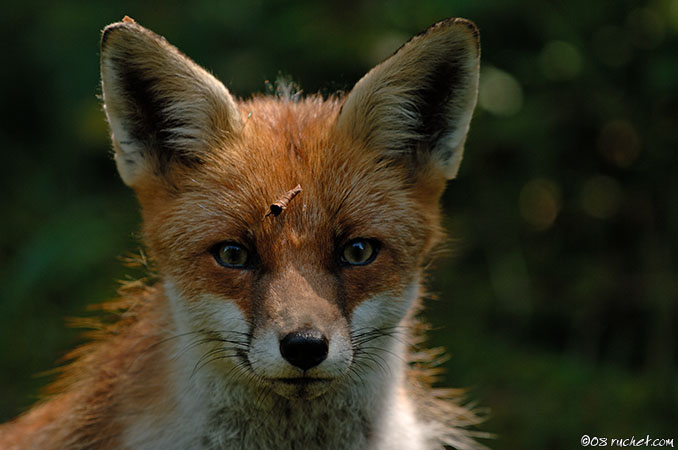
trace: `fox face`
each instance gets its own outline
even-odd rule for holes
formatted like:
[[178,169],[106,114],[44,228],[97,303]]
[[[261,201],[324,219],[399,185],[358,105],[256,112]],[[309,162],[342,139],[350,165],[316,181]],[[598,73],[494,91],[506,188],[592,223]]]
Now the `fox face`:
[[476,26],[456,18],[441,22],[414,38],[361,79],[346,97],[271,98],[259,97],[237,102],[222,84],[159,36],[128,19],[105,28],[102,38],[102,89],[118,170],[124,182],[135,190],[142,209],[144,241],[162,278],[172,318],[194,359],[193,369],[214,379],[247,385],[256,390],[268,389],[287,399],[311,399],[343,386],[356,386],[388,367],[404,363],[397,355],[406,345],[400,337],[418,301],[422,270],[441,234],[438,202],[447,180],[456,176],[477,94],[479,50]]

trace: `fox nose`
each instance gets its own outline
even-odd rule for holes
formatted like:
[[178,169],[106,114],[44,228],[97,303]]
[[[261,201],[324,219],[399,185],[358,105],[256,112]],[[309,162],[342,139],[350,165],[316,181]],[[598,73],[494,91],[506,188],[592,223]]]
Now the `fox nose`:
[[328,340],[319,330],[309,329],[288,334],[280,341],[280,353],[289,363],[305,371],[318,365],[325,360],[328,354]]

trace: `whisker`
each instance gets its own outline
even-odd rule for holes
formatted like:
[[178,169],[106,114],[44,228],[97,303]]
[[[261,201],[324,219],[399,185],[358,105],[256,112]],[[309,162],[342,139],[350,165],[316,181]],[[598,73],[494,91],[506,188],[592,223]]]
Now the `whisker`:
[[214,356],[208,359],[201,364],[196,363],[196,365],[193,370],[189,378],[189,379],[193,377],[198,371],[207,365],[213,362],[224,359],[228,359],[237,357],[240,355],[234,354],[223,354],[218,356]]

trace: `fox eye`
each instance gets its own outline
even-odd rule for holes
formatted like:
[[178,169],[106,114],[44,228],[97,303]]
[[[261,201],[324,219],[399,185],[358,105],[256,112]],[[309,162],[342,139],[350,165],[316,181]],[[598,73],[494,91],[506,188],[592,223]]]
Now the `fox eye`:
[[378,242],[368,239],[359,238],[351,241],[343,247],[340,259],[344,263],[350,265],[366,265],[372,262],[375,258],[378,252]]
[[218,244],[212,248],[211,252],[215,260],[222,266],[230,268],[245,268],[249,261],[249,253],[246,248],[236,243],[230,242],[227,242]]

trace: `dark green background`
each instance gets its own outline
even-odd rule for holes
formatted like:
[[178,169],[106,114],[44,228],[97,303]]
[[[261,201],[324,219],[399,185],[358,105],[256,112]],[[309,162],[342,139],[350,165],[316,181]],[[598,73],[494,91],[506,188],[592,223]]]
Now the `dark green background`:
[[498,449],[573,449],[583,436],[678,438],[678,258],[678,4],[677,0],[627,1],[350,1],[252,1],[178,2],[12,2],[3,6],[0,37],[4,59],[0,73],[0,182],[4,203],[0,231],[0,419],[7,419],[27,408],[50,377],[34,375],[50,369],[64,352],[80,341],[78,330],[64,328],[64,318],[87,314],[85,305],[113,298],[117,285],[113,280],[140,275],[122,265],[120,257],[138,248],[135,232],[139,219],[133,194],[120,181],[110,157],[107,129],[98,99],[98,44],[100,29],[126,14],[161,34],[213,72],[238,96],[265,91],[265,81],[287,73],[307,92],[346,90],[365,72],[411,36],[442,17],[461,16],[475,20],[481,31],[483,50],[481,100],[473,122],[459,178],[450,184],[443,200],[451,251],[434,266],[431,287],[439,299],[429,303],[427,314],[433,324],[432,343],[446,346],[450,354],[445,384],[470,387],[470,397],[492,412],[483,428],[499,435],[490,445]]

